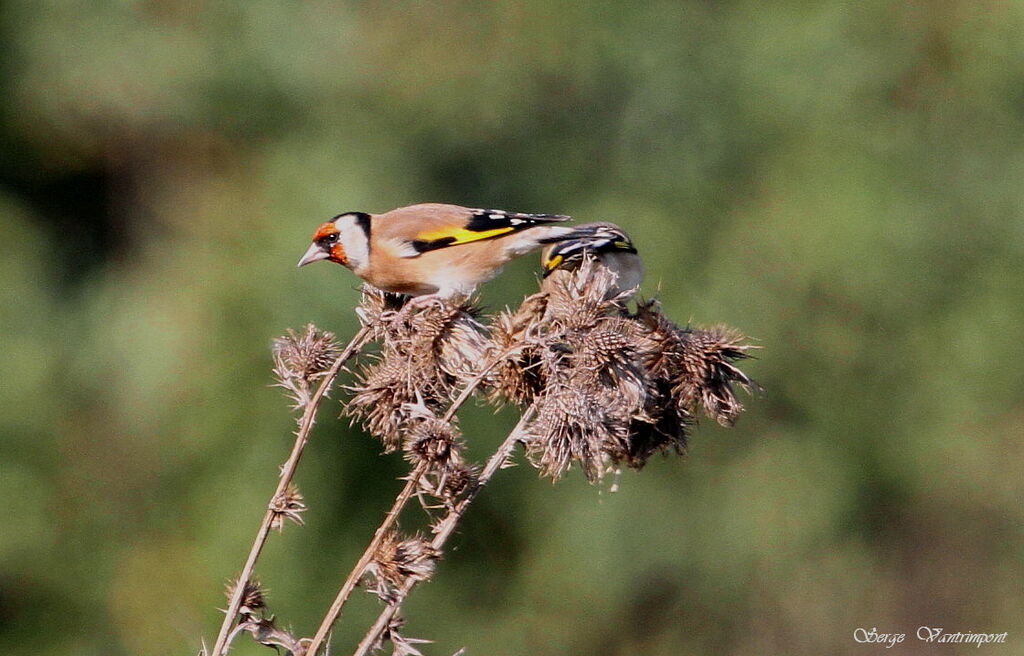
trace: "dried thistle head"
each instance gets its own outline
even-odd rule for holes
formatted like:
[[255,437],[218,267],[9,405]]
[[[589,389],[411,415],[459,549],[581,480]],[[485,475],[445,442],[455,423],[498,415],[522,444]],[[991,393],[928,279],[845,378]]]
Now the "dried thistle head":
[[383,291],[365,283],[361,289],[361,300],[355,311],[363,325],[369,327],[374,330],[374,339],[380,339],[381,334],[390,319],[403,308],[409,298],[403,295]]
[[[238,613],[245,618],[262,614],[266,609],[266,592],[257,579],[251,579],[244,583],[241,602]],[[240,582],[236,581],[229,581],[225,586],[225,594],[230,603]]]
[[[420,308],[408,309],[397,312],[386,311],[364,314],[378,317],[377,323],[369,325],[375,329],[381,343],[383,352],[426,361],[412,363],[425,368],[433,367],[450,376],[462,376],[474,372],[475,366],[459,367],[466,362],[477,363],[487,342],[486,330],[477,319],[479,312],[474,303],[464,297],[437,301]],[[379,298],[375,295],[366,298]]]
[[596,481],[622,461],[631,461],[630,428],[638,418],[644,418],[650,385],[642,358],[651,345],[644,330],[625,313],[620,292],[614,287],[615,275],[586,258],[578,269],[546,280],[549,297],[542,329],[538,330],[537,377],[545,382],[545,389],[536,399],[536,415],[527,427],[526,447],[529,459],[545,475],[558,478],[576,462],[589,480]]
[[658,304],[653,301],[639,305],[636,318],[646,329],[654,347],[648,351],[644,362],[653,379],[668,387],[673,401],[678,407],[678,412],[684,415],[703,410],[704,414],[725,426],[732,425],[744,407],[736,397],[733,383],[737,384],[749,392],[758,388],[757,384],[735,365],[737,361],[750,357],[748,351],[756,347],[745,342],[745,337],[739,332],[725,326],[718,326],[707,329],[681,328],[664,316]]
[[341,352],[332,333],[318,330],[313,324],[308,324],[300,335],[289,329],[286,334],[274,340],[272,349],[274,364],[273,372],[277,381],[276,385],[286,389],[297,407],[305,405],[309,400],[310,385],[330,368]]
[[406,459],[415,464],[422,462],[427,463],[429,467],[436,469],[446,469],[461,462],[464,444],[455,427],[450,423],[434,417],[430,417],[422,420],[412,427],[405,440],[404,448]]
[[[401,359],[378,356],[377,362],[362,369],[357,376],[358,381],[347,389],[354,393],[342,412],[346,415],[361,420],[366,430],[383,442],[386,453],[400,447],[403,427],[409,417],[406,408],[417,401],[416,383],[410,377],[409,369]],[[437,399],[429,399],[430,405],[438,405]]]
[[648,397],[643,415],[637,416],[631,425],[629,439],[628,452],[623,461],[630,467],[637,470],[642,469],[650,457],[656,454],[665,454],[674,453],[681,456],[686,450],[690,426],[695,422],[687,409],[673,402],[671,392],[667,385],[656,383]]
[[[257,643],[277,649],[281,647],[296,655],[304,653],[304,640],[297,638],[292,632],[277,627],[273,616],[268,614],[265,591],[254,578],[244,583],[241,604],[238,611],[239,622],[234,631],[228,639],[229,645],[234,636],[242,632],[248,632]],[[227,583],[225,592],[230,601],[239,583],[236,581]]]
[[370,651],[376,651],[382,648],[385,641],[390,641],[393,647],[392,656],[423,656],[422,652],[417,649],[415,645],[433,643],[429,640],[412,638],[402,635],[400,631],[404,627],[405,619],[395,614],[372,647]]
[[539,351],[543,346],[540,336],[547,304],[547,294],[539,293],[526,298],[515,311],[506,310],[495,317],[491,325],[491,342],[486,356],[487,362],[496,361],[487,380],[487,393],[489,401],[500,404],[507,401],[522,407],[528,405],[544,387],[541,369],[538,365]]
[[419,535],[403,538],[396,531],[391,531],[384,535],[373,556],[373,560],[367,569],[376,577],[376,583],[371,590],[383,600],[389,603],[394,600],[395,591],[403,585],[407,579],[422,581],[429,579],[434,572],[436,560],[440,557],[440,552]]
[[582,261],[577,269],[558,276],[550,276],[545,280],[544,288],[548,293],[547,315],[549,319],[575,329],[585,329],[602,316],[625,313],[624,304],[633,293],[620,290],[616,283],[617,275],[589,256]]
[[[543,475],[557,478],[576,463],[591,482],[624,464],[639,470],[654,453],[683,453],[698,410],[728,426],[742,409],[733,392],[733,383],[749,389],[755,385],[735,364],[750,347],[739,333],[722,327],[705,330],[682,329],[665,316],[655,302],[639,303],[635,314],[624,307],[631,293],[619,290],[613,273],[591,258],[583,258],[578,268],[558,272],[544,280],[545,302],[543,318],[532,329],[531,373],[541,384],[531,397],[537,411],[526,430],[527,456]],[[513,370],[505,386],[522,397],[522,373]],[[492,334],[511,331],[500,326]]]
[[379,292],[365,292],[363,317],[374,330],[381,347],[375,363],[362,370],[355,385],[349,388],[355,393],[345,411],[348,415],[361,420],[369,432],[383,441],[387,452],[401,445],[401,435],[410,417],[406,406],[420,404],[436,411],[455,396],[460,383],[474,376],[481,363],[487,342],[484,326],[477,321],[475,308],[468,301],[440,301],[418,309],[387,310],[387,296]]
[[274,514],[271,523],[271,528],[282,532],[285,520],[290,520],[300,526],[304,524],[301,514],[307,510],[303,496],[294,483],[289,483],[285,489],[273,498],[270,507]]
[[592,379],[604,389],[612,389],[623,399],[619,402],[637,410],[643,406],[651,385],[643,361],[653,344],[634,320],[618,316],[600,317],[588,330],[571,332],[563,342],[569,349],[574,378]]
[[579,465],[587,479],[592,482],[599,480],[616,460],[622,459],[628,450],[628,429],[631,422],[631,414],[616,401],[614,395],[605,390],[561,385],[554,389],[549,389],[537,403],[536,417],[526,426],[524,440],[527,456],[533,465],[539,469],[542,475],[558,479],[575,463]]
[[329,369],[340,353],[334,333],[318,330],[314,324],[309,323],[302,334],[297,334],[289,328],[287,334],[274,340],[275,363],[279,363],[288,376],[310,380]]
[[735,395],[733,382],[749,392],[758,386],[733,363],[751,356],[747,353],[754,346],[744,343],[744,335],[726,326],[716,326],[709,329],[698,329],[687,331],[684,337],[680,357],[682,368],[672,392],[680,404],[690,408],[700,406],[706,415],[724,426],[731,426],[744,408]]
[[452,505],[476,485],[479,477],[479,466],[460,463],[449,468],[446,473],[438,496],[447,504]]
[[637,312],[632,316],[644,329],[651,346],[645,354],[644,365],[652,378],[658,380],[670,378],[677,365],[682,350],[681,335],[682,329],[662,313],[659,303],[655,300],[638,303]]
[[484,352],[490,343],[485,329],[478,319],[480,310],[466,298],[434,303],[408,316],[409,331],[416,338],[409,340],[409,352],[412,357],[426,360],[441,373],[459,382],[463,382],[476,374],[482,364]]
[[[470,463],[458,462],[453,462],[444,467],[434,467],[426,471],[417,480],[417,494],[425,510],[444,509],[450,510],[454,508],[459,500],[465,497],[468,492],[474,488],[478,481],[479,473],[479,467]],[[437,503],[430,502],[428,498],[434,499]]]

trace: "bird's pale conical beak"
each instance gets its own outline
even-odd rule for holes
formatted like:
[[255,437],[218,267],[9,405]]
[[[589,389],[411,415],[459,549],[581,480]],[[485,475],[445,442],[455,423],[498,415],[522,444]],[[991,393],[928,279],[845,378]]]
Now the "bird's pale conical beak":
[[328,258],[330,254],[324,250],[316,243],[312,243],[308,249],[299,261],[297,266],[300,267],[315,261]]

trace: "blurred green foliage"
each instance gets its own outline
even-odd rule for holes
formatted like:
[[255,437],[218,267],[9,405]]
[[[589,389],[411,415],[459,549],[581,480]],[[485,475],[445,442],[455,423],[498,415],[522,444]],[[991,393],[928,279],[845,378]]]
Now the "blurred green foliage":
[[[345,337],[355,330],[356,279],[337,266],[293,267],[315,225],[333,213],[435,201],[617,221],[631,232],[648,264],[647,287],[680,322],[728,323],[759,339],[765,349],[748,369],[767,389],[731,432],[703,424],[686,459],[657,460],[613,494],[587,486],[577,475],[552,487],[526,466],[503,472],[474,507],[433,582],[416,591],[407,606],[408,634],[436,640],[428,653],[511,654],[859,654],[854,628],[913,633],[919,625],[1008,633],[1018,652],[1024,642],[1024,340],[1024,52],[1020,3],[893,2],[454,2],[98,1],[1,4],[0,311],[5,356],[0,361],[0,489],[6,508],[0,539],[0,652],[51,655],[186,654],[217,632],[222,583],[239,569],[290,441],[291,419],[269,376],[271,338],[310,320]],[[272,539],[258,569],[278,617],[308,636],[396,490],[403,463],[337,420],[335,400],[325,414],[297,477],[311,507],[305,527]],[[513,303],[535,287],[533,257],[484,290],[490,308]],[[478,408],[463,420],[482,457],[512,419]],[[377,603],[363,594],[334,634],[340,654],[361,635]],[[270,653],[243,640],[233,654]]]

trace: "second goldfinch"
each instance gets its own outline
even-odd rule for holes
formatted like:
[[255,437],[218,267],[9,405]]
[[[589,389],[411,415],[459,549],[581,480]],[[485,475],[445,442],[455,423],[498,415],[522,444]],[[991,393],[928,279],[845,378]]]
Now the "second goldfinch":
[[618,293],[636,291],[643,280],[644,266],[631,239],[619,226],[608,222],[597,222],[575,226],[572,232],[557,242],[544,248],[541,259],[543,268],[544,285],[548,285],[557,277],[576,270],[588,255],[616,275],[615,287]]
[[345,266],[370,284],[382,290],[416,297],[439,298],[470,294],[480,284],[496,276],[509,260],[574,233],[574,228],[548,224],[570,220],[568,216],[549,214],[527,214],[495,210],[471,209],[454,205],[430,203],[398,208],[382,214],[351,212],[341,214],[317,227],[312,243],[299,262],[298,266],[325,259]]

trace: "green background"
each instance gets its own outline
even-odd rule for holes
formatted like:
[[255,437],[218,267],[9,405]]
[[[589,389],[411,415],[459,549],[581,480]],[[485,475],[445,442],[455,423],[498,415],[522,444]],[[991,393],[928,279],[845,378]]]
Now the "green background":
[[[407,606],[407,635],[435,640],[425,653],[512,654],[863,654],[883,651],[853,641],[856,627],[909,634],[892,653],[1019,653],[1024,647],[1024,273],[1024,5],[1013,2],[430,2],[8,2],[0,6],[0,254],[0,446],[0,652],[51,655],[190,654],[217,634],[224,581],[238,572],[291,441],[292,417],[270,378],[270,339],[309,320],[344,337],[355,331],[356,278],[328,263],[295,269],[315,225],[335,213],[435,201],[616,221],[631,232],[648,266],[646,289],[680,322],[735,325],[765,347],[746,368],[767,390],[730,431],[704,421],[686,458],[654,459],[642,473],[625,473],[618,493],[584,484],[578,471],[553,486],[525,464],[502,472],[474,506],[433,581],[416,590]],[[273,536],[258,569],[279,622],[309,636],[400,484],[402,459],[339,420],[336,393],[316,431],[297,478],[310,506],[306,526]],[[530,256],[485,288],[484,303],[498,309],[535,289],[536,258]],[[956,631],[1010,632],[1004,646],[919,646],[912,635],[921,624]],[[515,417],[476,407],[462,421],[475,456],[483,458]],[[378,602],[361,592],[337,629],[335,654],[345,654],[366,628]],[[244,638],[233,654],[272,653]]]

